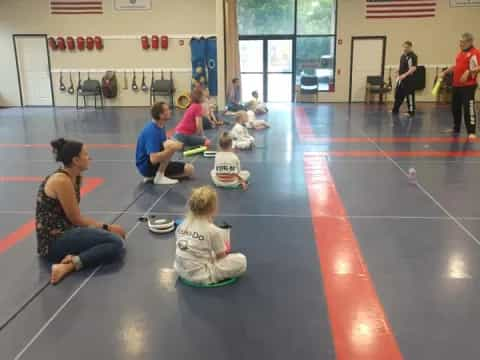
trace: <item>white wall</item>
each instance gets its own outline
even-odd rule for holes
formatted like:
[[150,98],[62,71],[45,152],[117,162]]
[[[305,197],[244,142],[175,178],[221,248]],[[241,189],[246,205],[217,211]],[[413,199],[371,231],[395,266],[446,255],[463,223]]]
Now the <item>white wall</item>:
[[[1,0],[0,5],[0,46],[2,53],[0,60],[0,106],[20,106],[17,77],[12,38],[12,34],[33,33],[67,36],[110,35],[175,34],[218,35],[219,71],[223,71],[223,21],[220,26],[217,12],[222,10],[221,0],[201,0],[201,5],[199,0],[179,0],[168,2],[153,1],[152,11],[114,11],[110,0],[104,0],[104,15],[49,15],[49,4],[48,0]],[[179,39],[170,39],[168,51],[156,50],[142,51],[140,45],[140,40],[105,40],[103,51],[51,51],[52,68],[80,68],[84,69],[107,68],[191,68],[189,39],[185,39],[184,47],[179,45]],[[118,98],[107,104],[118,106],[141,106],[149,104],[148,93],[120,90]],[[53,78],[56,104],[60,106],[70,106],[74,104],[74,96],[59,92],[59,74],[54,74]],[[189,90],[191,74],[187,73],[174,74],[175,87],[178,91]],[[123,74],[119,74],[120,88],[123,84]],[[102,74],[92,74],[91,77],[100,79]],[[137,74],[137,81],[141,81],[141,75]],[[149,85],[151,74],[146,77]],[[73,74],[76,86],[77,74]],[[64,80],[68,80],[68,74],[64,75]],[[223,76],[219,73],[219,79],[223,81]],[[219,86],[219,90],[223,90],[223,86]],[[129,85],[131,80],[129,73]]]
[[[344,41],[342,45],[337,45],[337,62],[336,91],[332,93],[321,93],[318,101],[348,101],[351,43],[352,36],[370,36],[379,35],[387,37],[386,64],[398,64],[401,53],[401,45],[406,40],[411,40],[414,44],[414,50],[418,55],[420,64],[451,64],[455,59],[455,55],[458,51],[458,41],[462,32],[472,32],[477,38],[477,46],[480,46],[480,7],[460,8],[450,8],[448,0],[437,0],[437,13],[435,17],[430,19],[407,19],[373,20],[365,18],[365,0],[338,0],[338,39]],[[435,74],[430,68],[427,72],[427,89],[417,95],[419,101],[432,101],[431,88]]]
[[[40,33],[66,35],[80,35],[201,34],[217,34],[219,79],[219,101],[223,106],[224,91],[223,0],[179,0],[160,4],[160,0],[153,0],[153,10],[149,12],[117,12],[112,9],[111,0],[104,0],[104,15],[56,16],[49,15],[48,0],[0,0],[0,46],[2,53],[0,60],[0,106],[16,106],[20,104],[12,39],[13,33]],[[480,47],[480,8],[450,8],[447,0],[437,1],[437,16],[431,19],[367,20],[365,16],[365,0],[338,0],[338,38],[344,43],[337,46],[336,77],[336,91],[332,93],[320,93],[319,101],[347,101],[349,85],[350,47],[352,36],[387,35],[386,64],[398,64],[402,41],[413,40],[421,64],[451,64],[458,49],[458,39],[461,32],[470,31],[479,38],[477,42]],[[169,51],[142,51],[138,40],[105,40],[105,49],[100,52],[52,52],[52,68],[86,68],[190,68],[190,51],[187,40],[182,48],[178,43],[178,39],[171,39]],[[141,92],[135,93],[129,90],[120,93],[114,105],[127,106],[142,106],[148,104],[148,95]],[[55,98],[58,105],[73,105],[73,97],[58,92],[58,75],[54,75]],[[176,88],[180,91],[189,89],[190,74],[174,74]],[[433,100],[430,94],[430,86],[435,75],[433,70],[427,70],[427,89],[418,95],[418,100]]]

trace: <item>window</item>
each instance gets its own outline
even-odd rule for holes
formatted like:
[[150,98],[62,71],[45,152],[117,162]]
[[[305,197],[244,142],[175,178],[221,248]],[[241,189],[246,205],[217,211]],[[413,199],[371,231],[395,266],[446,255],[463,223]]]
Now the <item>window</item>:
[[264,100],[263,81],[263,71],[264,66],[263,59],[263,40],[242,40],[239,42],[240,52],[240,65],[242,89],[242,96],[243,102],[251,98],[252,91],[258,91],[260,99]]
[[316,76],[318,79],[319,91],[330,91],[329,84],[333,83],[334,77],[334,44],[335,38],[332,36],[327,36],[325,37],[298,37],[296,45],[296,83],[299,84],[301,76]]
[[335,34],[335,0],[298,0],[297,11],[297,34],[304,35],[330,35]]
[[295,4],[294,0],[238,0],[237,7],[239,35],[263,35],[294,34],[294,8]]
[[303,76],[316,76],[318,80],[318,85],[319,91],[333,91],[333,87],[335,76],[335,71],[334,66],[335,60],[336,22],[336,0],[297,0],[297,24],[295,81],[297,86]]
[[335,71],[336,15],[337,0],[237,0],[238,25],[240,37],[240,55],[243,90],[243,96],[249,96],[251,89],[258,90],[264,97],[264,101],[288,101],[295,92],[299,91],[299,86],[302,76],[317,76],[319,91],[334,91]]

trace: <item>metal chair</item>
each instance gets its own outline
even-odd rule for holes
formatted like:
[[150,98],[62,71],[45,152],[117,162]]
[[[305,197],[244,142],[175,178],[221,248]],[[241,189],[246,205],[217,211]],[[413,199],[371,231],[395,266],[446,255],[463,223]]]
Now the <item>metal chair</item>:
[[[387,101],[387,95],[392,89],[391,85],[387,84],[384,80],[382,76],[367,76],[365,94],[365,103],[370,103],[372,99],[373,95],[378,94],[379,96],[379,103],[383,103]],[[385,99],[383,98],[385,94]]]
[[97,96],[101,97],[100,98],[101,108],[105,107],[104,106],[103,97],[100,81],[88,79],[83,82],[80,88],[77,92],[76,99],[76,108],[79,109],[78,100],[80,95],[83,97],[84,107],[85,109],[87,106],[86,97],[94,97],[94,107],[97,108]]
[[156,99],[156,96],[165,96],[169,97],[169,102],[171,107],[173,107],[174,102],[173,101],[173,95],[174,91],[173,82],[172,80],[167,80],[161,79],[163,80],[154,80],[151,87],[150,92],[150,106],[151,104],[152,106]]
[[300,79],[300,94],[303,95],[315,95],[315,102],[318,102],[318,92],[319,88],[318,83],[318,77],[316,76],[308,76],[302,75]]

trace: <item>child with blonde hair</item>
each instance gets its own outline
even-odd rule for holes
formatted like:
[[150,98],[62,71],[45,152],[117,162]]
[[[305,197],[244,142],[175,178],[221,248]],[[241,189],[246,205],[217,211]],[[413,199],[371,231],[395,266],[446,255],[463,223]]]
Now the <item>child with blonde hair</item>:
[[255,141],[254,137],[250,135],[246,127],[248,121],[248,117],[247,112],[243,111],[239,111],[236,115],[236,123],[232,129],[230,134],[233,139],[233,148],[239,149],[241,150],[250,149],[255,146]]
[[257,119],[255,113],[251,110],[247,110],[246,112],[247,118],[246,127],[251,129],[252,128],[256,129],[254,130],[259,130],[263,129],[271,127],[270,126],[270,125],[267,121],[259,119]]
[[254,111],[254,113],[258,115],[267,113],[268,112],[268,108],[267,107],[263,102],[259,100],[259,96],[258,91],[254,90],[256,91],[251,92],[252,98],[248,103],[248,109]]
[[216,105],[210,97],[208,88],[203,90],[204,94],[204,101],[202,104],[204,110],[203,121],[203,129],[211,129],[224,124],[222,120],[217,118],[215,114],[216,109]]
[[188,204],[188,211],[184,221],[176,230],[176,253],[174,267],[180,277],[191,282],[206,285],[216,283],[234,277],[238,277],[244,274],[247,268],[247,261],[245,256],[239,253],[233,254],[227,254],[227,250],[230,240],[225,238],[226,231],[214,225],[213,221],[218,209],[217,195],[214,189],[208,186],[203,186],[192,191]]
[[217,151],[215,158],[215,163],[214,168],[211,172],[211,178],[215,185],[221,187],[232,187],[240,185],[245,190],[247,190],[247,181],[251,174],[245,170],[241,170],[240,161],[237,155],[233,151],[233,138],[226,132],[221,134],[219,141],[219,147],[221,151]]

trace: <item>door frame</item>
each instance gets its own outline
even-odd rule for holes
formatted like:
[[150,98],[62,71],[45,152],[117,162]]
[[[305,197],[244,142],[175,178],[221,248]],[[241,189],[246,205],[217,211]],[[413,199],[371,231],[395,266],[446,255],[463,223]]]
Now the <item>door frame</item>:
[[[17,51],[16,38],[23,37],[33,37],[44,38],[47,52],[47,59],[49,76],[50,84],[51,97],[52,101],[51,107],[55,107],[55,102],[53,84],[51,66],[50,54],[50,50],[48,44],[48,34],[13,34],[12,36],[15,58],[17,73],[17,78],[19,94],[20,101],[21,107],[25,107],[23,97],[23,93],[22,89],[20,71],[19,66],[18,55]],[[49,107],[49,105],[43,106],[45,105],[32,105],[34,106],[26,105],[32,107]]]
[[382,65],[381,74],[382,78],[384,77],[385,69],[386,46],[387,40],[387,36],[352,36],[351,40],[350,59],[350,65],[349,88],[349,98],[348,103],[351,104],[352,102],[352,80],[353,74],[354,40],[382,40],[383,44],[382,59]]
[[[246,40],[259,40],[263,41],[263,57],[262,61],[263,65],[263,69],[262,74],[263,74],[264,100],[268,102],[268,40],[292,40],[292,68],[291,75],[292,73],[291,96],[291,102],[294,102],[295,96],[295,70],[296,48],[295,35],[239,35],[239,41]],[[250,72],[242,72],[248,74]],[[277,72],[272,72],[273,75]],[[240,71],[240,76],[242,73]]]

